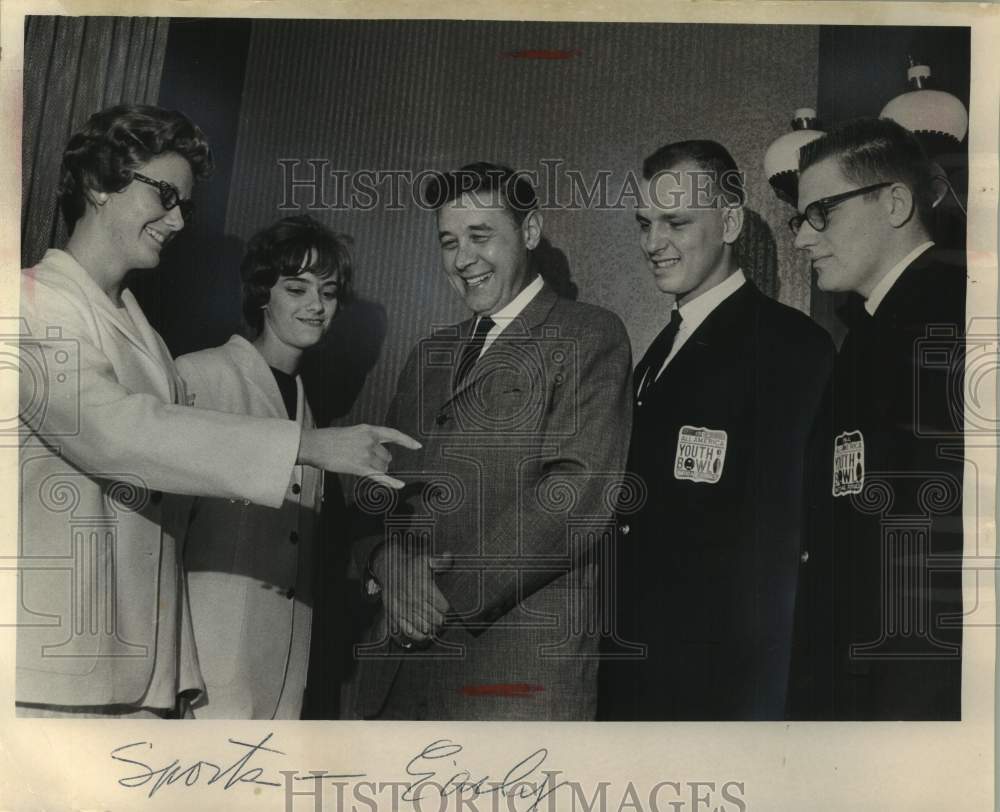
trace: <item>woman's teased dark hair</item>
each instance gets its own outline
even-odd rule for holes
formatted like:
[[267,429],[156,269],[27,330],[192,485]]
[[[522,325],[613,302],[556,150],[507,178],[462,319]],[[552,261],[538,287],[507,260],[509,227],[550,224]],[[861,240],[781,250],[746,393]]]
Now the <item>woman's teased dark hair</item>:
[[195,180],[203,180],[212,172],[213,162],[210,146],[203,132],[182,113],[147,105],[118,105],[99,112],[90,117],[81,130],[71,137],[63,155],[58,195],[60,208],[70,233],[85,211],[88,191],[111,193],[121,191],[131,182],[133,173],[139,166],[164,153],[177,153],[188,161]]
[[[338,305],[349,305],[353,298],[352,276],[353,270],[349,247],[352,239],[345,235],[338,235],[310,216],[301,215],[282,219],[258,232],[250,240],[241,267],[243,282],[243,311],[246,322],[254,334],[259,334],[263,326],[262,307],[268,303],[271,290],[280,277],[294,277],[307,270],[320,278],[335,276],[339,280]],[[311,252],[315,252],[313,260],[306,268],[302,265]]]

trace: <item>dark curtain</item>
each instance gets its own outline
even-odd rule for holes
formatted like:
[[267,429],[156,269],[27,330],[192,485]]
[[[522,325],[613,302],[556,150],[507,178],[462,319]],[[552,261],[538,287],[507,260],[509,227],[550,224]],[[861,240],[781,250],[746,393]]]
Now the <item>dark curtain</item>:
[[25,22],[24,95],[22,134],[22,199],[21,256],[22,268],[36,263],[48,247],[64,244],[67,234],[55,206],[61,156],[70,135],[93,113],[117,103],[155,103],[158,96],[168,29],[168,19],[152,18],[28,16]]

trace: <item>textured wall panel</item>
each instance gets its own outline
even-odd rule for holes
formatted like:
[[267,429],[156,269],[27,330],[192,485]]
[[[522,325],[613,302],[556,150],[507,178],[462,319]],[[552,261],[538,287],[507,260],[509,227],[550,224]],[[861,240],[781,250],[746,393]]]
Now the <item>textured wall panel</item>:
[[[252,36],[226,231],[242,239],[282,214],[283,178],[279,159],[300,159],[299,176],[311,174],[307,159],[325,159],[333,170],[445,169],[478,159],[498,160],[524,169],[541,170],[540,160],[562,161],[556,207],[545,212],[545,231],[557,260],[564,258],[581,300],[603,303],[624,318],[637,358],[664,322],[671,298],[658,294],[642,264],[631,198],[619,209],[569,208],[566,170],[576,170],[590,182],[600,170],[609,172],[610,200],[616,200],[628,170],[637,170],[644,156],[667,141],[699,137],[721,140],[747,174],[750,204],[770,227],[749,240],[751,273],[778,290],[779,298],[808,312],[809,280],[784,224],[791,212],[773,197],[760,166],[766,146],[785,130],[793,108],[816,104],[818,33],[814,27],[687,25],[620,25],[476,22],[255,21]],[[408,349],[434,325],[456,321],[466,315],[440,270],[433,217],[410,204],[406,187],[402,209],[315,209],[312,214],[354,238],[358,288],[373,320],[384,318],[385,340],[349,419],[379,420]],[[366,332],[350,350],[351,335],[339,334],[349,357],[371,354],[379,336]],[[540,50],[566,52],[563,59],[537,59]],[[301,188],[295,200],[305,206],[312,195]]]

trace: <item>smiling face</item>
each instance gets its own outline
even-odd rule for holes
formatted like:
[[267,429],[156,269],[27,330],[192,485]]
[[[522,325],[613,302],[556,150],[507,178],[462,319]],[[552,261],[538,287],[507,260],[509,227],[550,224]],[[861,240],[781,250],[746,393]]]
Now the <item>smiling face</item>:
[[[305,350],[319,342],[328,329],[338,304],[339,279],[335,276],[318,277],[308,269],[295,276],[280,276],[270,291],[269,300],[264,310],[264,320],[261,338],[265,346],[286,348],[297,351]],[[313,261],[311,255],[305,262]]]
[[[158,189],[143,182],[133,181],[121,191],[98,197],[97,217],[102,225],[102,232],[106,240],[105,251],[108,266],[123,272],[133,269],[157,267],[163,247],[185,226],[179,205],[168,211],[163,208]],[[164,153],[137,167],[136,171],[154,180],[164,181],[176,187],[182,199],[190,199],[193,185],[193,175],[187,160],[177,153]]]
[[726,279],[736,268],[732,258],[732,247],[742,227],[742,210],[737,207],[728,208],[709,199],[712,192],[697,188],[695,179],[705,174],[692,163],[685,162],[671,170],[642,181],[640,188],[641,204],[635,212],[640,231],[640,245],[659,291],[676,295],[679,305],[692,300]]
[[[888,268],[883,268],[882,255],[889,240],[883,224],[881,200],[885,197],[884,191],[875,192],[875,199],[866,199],[868,195],[850,198],[829,209],[825,230],[817,231],[807,222],[803,222],[795,241],[796,248],[807,251],[820,288],[825,291],[857,292],[866,298]],[[814,164],[803,171],[799,179],[798,208],[801,213],[814,201],[842,193],[860,187],[843,175],[835,158],[831,157]]]
[[510,303],[533,279],[529,266],[529,251],[537,245],[541,234],[541,215],[536,211],[530,212],[520,226],[515,223],[512,215],[502,204],[499,192],[488,198],[484,192],[477,195],[466,194],[442,206],[437,213],[438,230],[444,270],[450,282],[471,310],[478,315],[492,315]]

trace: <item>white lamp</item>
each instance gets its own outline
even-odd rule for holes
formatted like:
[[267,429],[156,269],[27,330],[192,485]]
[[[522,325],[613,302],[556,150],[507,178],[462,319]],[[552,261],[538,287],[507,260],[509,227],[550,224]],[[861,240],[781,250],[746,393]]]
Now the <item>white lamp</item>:
[[962,102],[952,94],[939,90],[929,89],[927,85],[931,77],[931,70],[926,64],[917,64],[910,56],[907,77],[913,89],[898,96],[885,105],[879,116],[891,119],[908,129],[919,137],[930,155],[955,148],[964,138],[968,128],[968,114]]
[[805,144],[823,135],[823,131],[816,129],[818,122],[815,109],[809,108],[800,108],[795,110],[791,124],[792,130],[780,136],[768,148],[764,157],[764,169],[770,183],[778,197],[794,207],[797,200],[797,188],[799,149]]

